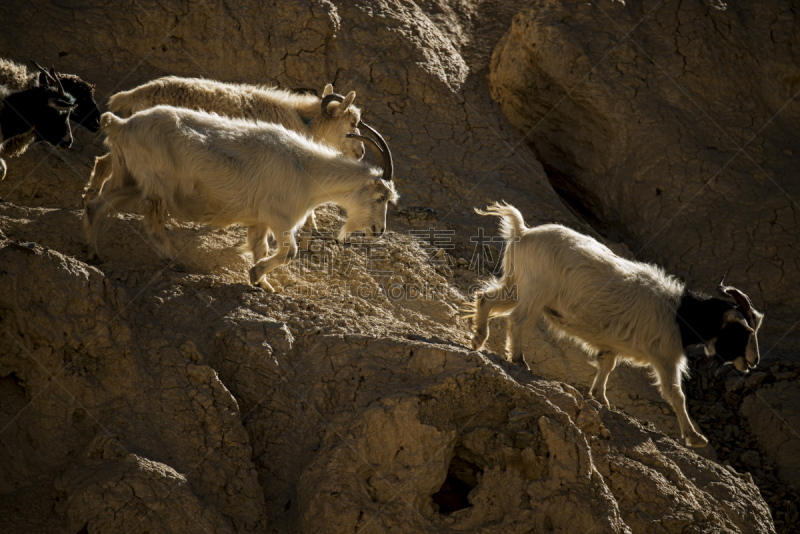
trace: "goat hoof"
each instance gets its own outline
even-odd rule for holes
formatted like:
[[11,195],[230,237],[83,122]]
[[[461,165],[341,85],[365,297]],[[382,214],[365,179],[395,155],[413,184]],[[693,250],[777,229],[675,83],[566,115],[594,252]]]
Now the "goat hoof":
[[185,264],[181,262],[172,262],[169,266],[173,271],[182,273],[187,272],[187,268]]
[[249,271],[249,276],[250,284],[254,286],[258,286],[258,280],[259,278],[256,273],[255,267],[252,267]]
[[592,398],[586,400],[586,402],[597,410],[599,411],[601,408],[606,407],[596,400]]
[[265,280],[262,281],[257,284],[258,288],[259,287],[263,290],[268,293],[274,293],[275,291],[273,287]]
[[704,447],[708,445],[708,441],[703,435],[696,433],[685,436],[685,441],[687,445],[691,447],[700,448]]
[[99,265],[105,262],[101,259],[97,253],[90,255],[88,259],[87,258],[87,263],[93,265]]

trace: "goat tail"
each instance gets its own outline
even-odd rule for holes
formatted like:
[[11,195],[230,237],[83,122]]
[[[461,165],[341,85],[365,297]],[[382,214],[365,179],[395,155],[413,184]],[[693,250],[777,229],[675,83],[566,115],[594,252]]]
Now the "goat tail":
[[125,118],[130,117],[135,112],[133,108],[136,104],[137,100],[134,95],[134,89],[129,91],[123,91],[112,95],[109,99],[108,107],[110,111]]
[[502,203],[496,202],[488,207],[485,211],[475,208],[475,212],[480,215],[489,216],[496,216],[501,218],[500,225],[500,230],[503,237],[506,241],[510,241],[521,236],[522,233],[527,227],[519,210],[504,201]]
[[101,131],[106,135],[106,142],[111,143],[118,134],[122,127],[127,121],[124,119],[118,117],[109,111],[101,115],[100,124]]

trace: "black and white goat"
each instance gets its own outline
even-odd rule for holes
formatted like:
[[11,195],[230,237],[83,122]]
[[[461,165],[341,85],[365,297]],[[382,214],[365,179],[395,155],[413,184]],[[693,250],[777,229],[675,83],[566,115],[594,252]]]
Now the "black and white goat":
[[[176,261],[176,254],[166,235],[164,225],[168,216],[183,221],[202,222],[219,228],[239,223],[248,227],[248,242],[255,264],[250,271],[250,283],[272,290],[263,275],[295,258],[298,248],[293,233],[317,205],[333,201],[347,210],[348,219],[339,236],[362,230],[369,236],[381,236],[385,231],[387,204],[398,199],[392,180],[392,160],[388,147],[380,135],[362,122],[360,126],[370,131],[377,140],[358,135],[359,139],[374,143],[384,167],[380,170],[280,125],[236,119],[180,108],[157,106],[122,120],[111,113],[103,114],[101,123],[112,158],[114,181],[106,184],[99,196],[86,205],[84,222],[93,262],[98,260],[97,239],[105,221],[114,211],[141,208],[144,212],[144,225],[160,254],[169,261]],[[278,249],[273,255],[266,257],[265,236],[269,230],[277,237]]]
[[595,359],[598,370],[589,393],[609,407],[605,392],[608,375],[621,360],[637,366],[649,366],[664,398],[675,410],[685,442],[692,447],[704,447],[708,441],[694,426],[687,413],[680,380],[687,371],[686,347],[701,344],[745,372],[759,363],[759,353],[756,335],[763,317],[752,305],[745,294],[720,282],[718,290],[722,295],[732,297],[736,303],[687,291],[683,283],[653,265],[625,260],[594,239],[559,225],[551,224],[527,228],[519,211],[511,205],[495,203],[479,214],[501,217],[500,228],[507,245],[503,260],[504,276],[489,283],[464,310],[473,323],[472,347],[476,351],[482,347],[489,333],[488,319],[493,316],[508,315],[508,351],[514,363],[527,367],[523,357],[521,340],[524,332],[533,328],[538,318],[543,315],[556,334],[575,340]]
[[[70,147],[72,142],[72,136],[69,124],[69,113],[76,108],[75,98],[66,92],[60,80],[54,76],[54,72],[49,73],[45,71],[31,81],[28,88],[13,90],[25,67],[8,60],[0,59],[0,154],[14,156],[22,154],[35,140],[44,141],[60,147]],[[0,179],[4,179],[7,167],[4,161],[0,157]]]

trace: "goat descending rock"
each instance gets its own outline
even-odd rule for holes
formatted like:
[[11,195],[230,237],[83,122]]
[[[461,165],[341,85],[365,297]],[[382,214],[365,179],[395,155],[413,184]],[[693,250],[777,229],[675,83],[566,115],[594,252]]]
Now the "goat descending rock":
[[[333,87],[329,84],[323,89],[323,99],[311,94],[297,93],[271,87],[225,83],[212,80],[169,76],[154,80],[128,91],[124,91],[111,96],[109,100],[109,110],[125,118],[137,112],[160,105],[165,105],[215,113],[231,118],[238,118],[275,123],[297,132],[309,135],[318,142],[326,142],[337,148],[344,154],[360,160],[364,154],[364,147],[361,142],[346,134],[359,134],[360,109],[352,105],[356,95],[352,90],[344,97],[333,93]],[[84,204],[94,198],[111,175],[110,155],[97,157],[84,197]],[[312,211],[310,225],[317,228]]]
[[[4,153],[13,156],[22,155],[34,141],[45,141],[60,147],[69,147],[73,141],[69,123],[70,112],[76,108],[75,98],[67,92],[53,70],[49,73],[43,70],[40,75],[29,80],[25,67],[8,60],[0,59],[0,154]],[[0,180],[5,178],[7,168],[4,160],[0,157]]]
[[[99,196],[86,205],[84,223],[92,261],[98,261],[97,244],[98,234],[114,210],[144,209],[144,225],[160,254],[169,261],[178,260],[165,232],[165,223],[168,215],[178,220],[200,222],[219,227],[242,224],[248,227],[248,247],[252,253],[255,265],[250,271],[250,283],[272,290],[263,275],[293,259],[298,252],[294,232],[315,207],[333,201],[347,210],[348,218],[339,235],[340,239],[353,232],[362,230],[369,236],[384,235],[387,205],[398,198],[393,182],[391,154],[382,137],[362,122],[361,127],[369,130],[377,139],[357,135],[359,139],[373,143],[383,163],[382,171],[279,125],[221,117],[213,114],[166,106],[159,106],[138,113],[126,120],[109,113],[103,114],[101,123],[112,158],[116,187],[105,187]],[[265,236],[269,230],[278,238],[278,248],[272,256],[266,257]]]
[[704,447],[709,441],[697,430],[687,413],[680,379],[688,372],[685,351],[688,347],[704,344],[709,355],[715,353],[745,372],[760,362],[756,335],[764,316],[754,309],[746,295],[737,289],[719,284],[719,294],[735,298],[737,304],[687,291],[685,285],[656,266],[622,259],[596,240],[554,223],[527,229],[519,210],[507,204],[495,203],[479,214],[501,217],[500,228],[507,245],[503,259],[504,276],[488,284],[463,311],[473,322],[472,347],[479,351],[489,335],[488,319],[494,316],[508,316],[508,349],[512,362],[527,368],[522,351],[522,336],[543,315],[555,334],[578,341],[588,353],[595,356],[598,370],[589,393],[610,408],[605,391],[608,376],[619,361],[651,368],[656,384],[677,415],[682,435],[689,446]]

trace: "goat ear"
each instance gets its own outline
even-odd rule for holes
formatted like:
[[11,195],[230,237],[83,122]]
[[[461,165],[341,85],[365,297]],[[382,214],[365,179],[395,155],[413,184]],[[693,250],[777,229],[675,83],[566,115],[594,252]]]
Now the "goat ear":
[[729,310],[723,313],[723,326],[727,324],[734,323],[738,323],[744,327],[749,333],[754,333],[754,329],[750,326],[741,313],[736,310]]
[[322,95],[323,98],[333,93],[333,88],[332,84],[327,84],[324,89]]
[[712,338],[703,345],[703,349],[706,356],[716,356],[716,350],[715,346],[716,338]]
[[337,107],[329,114],[333,118],[337,118],[341,116],[347,109],[353,101],[356,95],[354,91],[351,91]]
[[70,110],[74,110],[77,106],[77,104],[67,102],[67,101],[57,98],[49,98],[48,105],[53,108],[60,111]]
[[339,115],[345,111],[352,103],[355,99],[356,95],[355,91],[351,91],[351,92],[347,94],[343,102],[339,107]]

